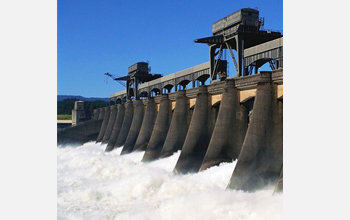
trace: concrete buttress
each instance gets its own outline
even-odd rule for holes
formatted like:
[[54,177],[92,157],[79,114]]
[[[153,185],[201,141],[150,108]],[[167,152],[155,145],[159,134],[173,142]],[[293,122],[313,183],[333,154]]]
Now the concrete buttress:
[[100,109],[94,109],[93,114],[93,120],[98,120]]
[[174,169],[174,173],[180,173],[185,174],[191,172],[198,172],[201,165],[207,149],[210,139],[210,126],[208,126],[209,122],[210,114],[210,105],[208,93],[207,86],[199,86],[198,92],[196,98],[196,103],[190,124],[183,147],[179,158]]
[[146,110],[142,123],[141,129],[134,146],[133,151],[145,151],[147,147],[149,140],[150,140],[153,129],[157,115],[157,107],[155,102],[154,97],[148,97],[147,103]]
[[102,143],[108,143],[109,140],[112,132],[115,121],[116,116],[117,112],[117,110],[116,105],[112,105],[111,107],[110,105],[110,114],[107,127],[106,126],[106,130],[102,140]]
[[100,119],[104,119],[105,111],[105,109],[106,108],[103,107],[99,108],[99,110],[98,121]]
[[128,100],[125,105],[126,105],[125,110],[124,118],[122,126],[116,142],[114,146],[115,149],[124,145],[129,132],[133,117],[134,108],[133,103],[131,100]]
[[274,193],[278,193],[283,192],[283,167],[282,167],[278,181],[276,184],[274,191]]
[[238,160],[227,188],[248,191],[254,191],[270,184],[276,185],[280,174],[283,162],[282,117],[282,106],[277,99],[276,94],[276,86],[271,83],[271,72],[261,72],[261,77],[257,87],[257,91],[250,123],[246,134]]
[[240,107],[239,98],[235,84],[235,80],[226,80],[223,92],[220,106],[218,115],[208,148],[202,164],[200,170],[203,170],[212,166],[217,165],[222,162],[232,162],[232,159],[237,159],[243,142],[242,138],[238,138],[239,131],[242,127],[241,123],[246,123],[239,116]]
[[96,138],[96,143],[101,142],[105,133],[108,123],[110,114],[110,106],[106,106],[108,107],[104,107],[104,115],[102,124],[100,132],[97,139]]
[[155,123],[150,140],[142,160],[144,162],[152,161],[153,160],[158,159],[167,135],[170,124],[172,111],[171,108],[171,103],[169,99],[167,94],[163,94],[162,96],[161,94],[161,99],[159,109]]
[[168,133],[162,149],[160,155],[160,159],[171,155],[175,152],[182,149],[185,140],[189,125],[188,119],[189,111],[189,100],[184,89],[177,91],[176,103],[173,115]]
[[106,148],[105,151],[109,151],[113,150],[121,129],[124,118],[125,110],[124,104],[117,104],[117,109],[118,109],[116,118],[111,135]]
[[138,137],[142,123],[144,115],[144,105],[142,101],[143,100],[135,100],[135,105],[134,114],[132,122],[128,135],[121,153],[121,155],[129,153],[131,153],[134,147],[136,141]]

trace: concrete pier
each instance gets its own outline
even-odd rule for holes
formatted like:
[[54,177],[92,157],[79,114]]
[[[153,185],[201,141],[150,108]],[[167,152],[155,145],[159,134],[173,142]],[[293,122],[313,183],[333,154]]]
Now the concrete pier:
[[102,141],[103,145],[105,143],[108,143],[110,137],[112,132],[115,121],[116,116],[117,114],[117,110],[116,105],[112,105],[111,107],[110,105],[110,114],[107,127],[106,128],[105,134],[104,135]]
[[163,147],[160,154],[160,159],[171,155],[175,152],[182,149],[187,133],[190,121],[188,121],[189,109],[189,100],[184,89],[179,91],[177,91],[176,102],[175,108],[173,114],[169,130]]
[[117,109],[118,109],[116,118],[112,131],[110,138],[108,142],[108,144],[105,150],[105,151],[109,151],[113,150],[121,129],[124,118],[125,110],[124,104],[119,104],[117,105]]
[[153,97],[149,97],[147,103],[146,111],[143,120],[140,132],[136,141],[133,151],[145,151],[152,134],[153,129],[157,115],[157,107],[155,101]]
[[258,83],[255,101],[252,116],[238,160],[230,181],[227,188],[248,191],[254,191],[269,184],[276,184],[282,167],[283,153],[281,130],[282,117],[281,116],[282,107],[278,103],[274,86],[271,81],[271,72],[261,72],[260,82]]
[[167,135],[171,120],[172,113],[171,108],[171,103],[169,99],[167,94],[163,94],[161,98],[158,115],[157,116],[150,140],[142,160],[144,162],[152,161],[153,160],[158,159]]
[[130,128],[128,135],[121,153],[121,155],[129,153],[131,153],[133,149],[139,134],[141,127],[144,115],[144,106],[142,100],[135,100],[135,106],[133,119]]
[[274,193],[279,193],[283,192],[283,167],[282,167],[278,181],[276,184],[274,191]]
[[101,108],[99,108],[98,120],[99,119],[104,119],[105,112],[105,108],[103,107]]
[[98,109],[94,109],[93,112],[93,120],[98,120],[100,111],[99,107]]
[[196,99],[196,103],[188,132],[179,158],[176,164],[174,171],[176,173],[180,173],[185,174],[191,172],[198,172],[204,158],[210,139],[210,129],[208,125],[209,120],[210,116],[210,105],[208,93],[207,86],[199,86],[199,87]]
[[102,141],[104,135],[109,121],[110,111],[110,107],[108,106],[103,108],[104,110],[104,114],[103,121],[100,132],[96,140],[97,143]]
[[125,105],[125,112],[123,121],[120,132],[118,136],[117,140],[114,146],[115,149],[124,145],[128,134],[130,129],[131,124],[133,119],[133,115],[134,109],[133,102],[130,100],[128,100]]
[[232,162],[233,159],[237,159],[242,145],[242,140],[240,141],[238,137],[238,132],[241,127],[243,127],[239,124],[244,122],[237,117],[238,112],[240,109],[239,99],[237,91],[234,80],[226,80],[223,93],[221,102],[220,107],[214,129],[206,154],[202,164],[200,170],[203,170],[212,166],[217,165],[222,162]]

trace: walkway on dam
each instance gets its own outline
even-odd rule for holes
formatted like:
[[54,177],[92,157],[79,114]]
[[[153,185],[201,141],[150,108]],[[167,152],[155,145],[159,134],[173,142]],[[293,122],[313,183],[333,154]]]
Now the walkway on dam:
[[[204,85],[206,81],[210,78],[210,62],[206,62],[168,75],[139,85],[139,93],[141,98],[152,97],[161,94],[167,94],[188,88],[195,88],[201,85]],[[261,67],[265,63],[273,61],[272,68],[283,69],[283,37],[279,38],[244,50],[244,67],[248,69],[250,67],[255,67],[255,74],[258,74],[257,69]],[[119,103],[126,100],[126,89],[110,95],[110,100]],[[231,76],[230,78],[237,78],[237,76]],[[219,81],[217,79],[214,83]]]

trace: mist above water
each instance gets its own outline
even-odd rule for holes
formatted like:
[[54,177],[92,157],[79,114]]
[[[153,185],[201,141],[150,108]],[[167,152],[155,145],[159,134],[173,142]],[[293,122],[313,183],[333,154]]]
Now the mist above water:
[[222,164],[208,169],[200,173],[183,175],[176,175],[172,172],[180,155],[180,151],[168,158],[161,159],[150,163],[141,162],[144,152],[137,152],[120,156],[121,148],[107,153],[103,151],[107,146],[90,142],[78,147],[57,147],[57,211],[58,219],[86,219],[147,220],[183,220],[252,219],[264,219],[269,220],[282,219],[283,195],[279,194],[272,195],[273,187],[253,193],[247,193],[240,191],[226,189],[235,166],[236,162]]

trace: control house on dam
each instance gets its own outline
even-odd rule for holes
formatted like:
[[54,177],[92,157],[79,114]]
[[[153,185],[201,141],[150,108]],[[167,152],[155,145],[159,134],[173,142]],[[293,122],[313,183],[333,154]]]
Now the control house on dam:
[[[111,151],[116,148],[122,147],[121,155],[139,151],[144,151],[142,161],[147,162],[167,157],[180,150],[181,154],[174,168],[174,173],[183,174],[191,172],[198,172],[221,163],[238,159],[227,189],[238,189],[246,191],[255,191],[269,184],[275,184],[275,192],[283,191],[283,35],[278,31],[261,30],[265,20],[259,16],[259,11],[251,8],[243,8],[217,21],[212,24],[212,36],[195,39],[193,43],[203,43],[208,45],[209,57],[207,62],[165,76],[151,73],[147,62],[139,62],[130,66],[126,76],[116,78],[110,73],[105,74],[125,85],[126,89],[110,95],[110,99],[115,104],[94,111],[92,119],[58,131],[58,144],[84,143],[90,140],[106,144],[106,151]],[[222,58],[225,52],[230,53],[228,58],[233,65],[234,74],[228,75],[228,61]],[[269,67],[270,71],[258,71],[266,63]]]

